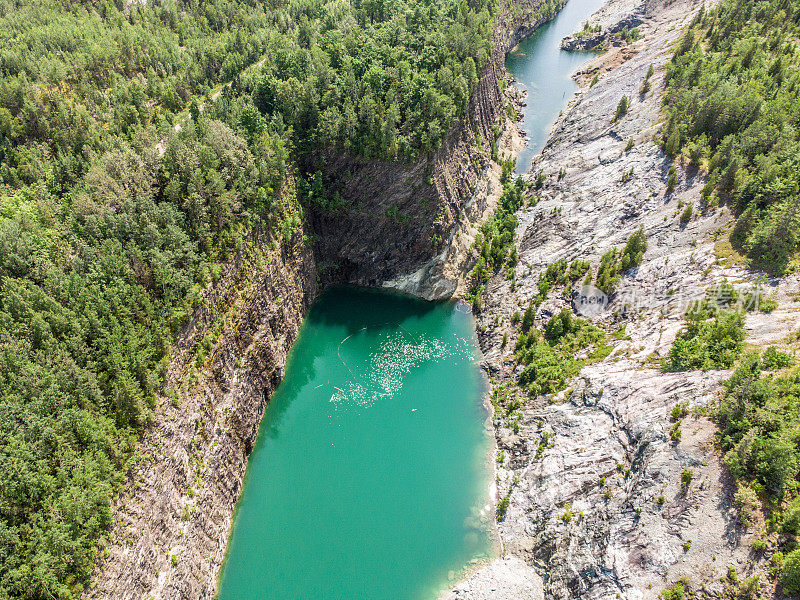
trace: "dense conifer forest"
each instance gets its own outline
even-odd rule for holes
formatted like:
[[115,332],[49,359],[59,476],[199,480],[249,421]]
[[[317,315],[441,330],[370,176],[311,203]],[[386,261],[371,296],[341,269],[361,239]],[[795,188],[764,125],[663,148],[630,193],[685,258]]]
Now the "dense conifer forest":
[[708,172],[709,180],[702,195],[709,205],[728,204],[738,217],[732,238],[735,247],[750,258],[753,267],[778,274],[785,273],[800,241],[800,217],[797,200],[800,189],[800,52],[797,41],[800,30],[800,4],[793,0],[724,0],[717,9],[699,13],[679,45],[667,73],[666,111],[668,120],[663,133],[663,147],[670,156],[681,155],[691,166]]
[[[662,142],[666,152],[685,162],[691,168],[706,170],[709,178],[702,195],[708,206],[729,205],[736,218],[730,241],[749,261],[752,267],[775,275],[795,271],[800,232],[800,52],[800,4],[795,0],[723,0],[715,10],[700,12],[683,37],[667,70],[666,121]],[[735,501],[743,525],[749,525],[763,505],[769,531],[779,532],[780,547],[771,557],[771,570],[788,592],[800,592],[800,498],[798,480],[800,472],[800,377],[791,357],[774,348],[742,354],[744,335],[742,314],[725,310],[710,321],[701,308],[688,316],[689,326],[679,334],[666,366],[674,370],[738,367],[725,386],[725,393],[715,417],[721,429],[719,440],[725,463],[739,483]]]
[[[520,10],[502,0],[118,0],[0,0],[0,561],[0,599],[74,599],[88,586],[99,543],[112,522],[112,501],[121,488],[141,433],[151,422],[176,334],[245,234],[256,227],[288,242],[298,229],[308,202],[336,210],[337,200],[327,198],[318,177],[301,171],[302,159],[321,147],[370,159],[412,161],[437,149],[460,115],[493,51],[494,29],[501,15]],[[737,218],[731,242],[755,267],[779,275],[793,269],[800,238],[800,49],[800,4],[795,0],[722,0],[718,8],[702,11],[683,36],[668,70],[661,143],[666,153],[709,175],[702,208],[728,204]],[[754,353],[742,357],[717,414],[726,463],[742,485],[740,505],[765,504],[772,526],[785,533],[786,577],[800,577],[800,536],[798,376],[784,372],[784,356]],[[479,311],[481,291],[492,274],[517,264],[514,212],[524,204],[523,183],[511,180],[507,163],[501,205],[481,231],[471,297]],[[574,370],[565,359],[577,343],[605,348],[592,325],[560,315],[542,339],[529,334],[516,349],[527,366],[522,383],[537,391],[554,380],[544,367]],[[695,340],[714,337],[715,328],[684,331],[669,370],[721,363],[711,350],[699,357]],[[565,264],[539,281],[540,291],[557,281],[578,282],[589,270],[588,263]],[[614,289],[628,246],[620,255],[615,250],[596,276]],[[534,16],[551,17],[561,2],[543,0]],[[741,318],[728,318],[738,342],[730,355],[740,352]]]

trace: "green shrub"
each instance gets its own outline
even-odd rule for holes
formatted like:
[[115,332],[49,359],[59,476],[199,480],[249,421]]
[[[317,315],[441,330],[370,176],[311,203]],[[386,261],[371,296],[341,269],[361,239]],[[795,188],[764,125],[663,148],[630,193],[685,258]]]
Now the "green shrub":
[[[739,583],[735,592],[735,596],[736,600],[754,600],[760,597],[760,579],[758,575],[754,575],[744,579]],[[766,543],[762,540],[754,540],[753,545],[753,549],[757,552],[762,552],[766,545]],[[756,549],[757,545],[761,550]],[[756,542],[761,542],[761,544],[756,544]]]
[[640,265],[643,259],[643,255],[647,248],[648,244],[646,236],[642,226],[630,236],[621,252],[616,247],[602,255],[596,278],[596,286],[608,295],[612,294],[619,282],[623,273],[629,269]]
[[544,337],[538,330],[534,329],[520,335],[515,346],[515,355],[518,362],[525,366],[519,376],[519,383],[533,396],[561,391],[566,388],[567,381],[577,373],[588,360],[576,358],[577,353],[602,346],[605,340],[605,333],[587,321],[573,316],[571,311],[566,308],[549,319],[545,326]]
[[781,526],[781,530],[786,534],[798,537],[800,536],[800,497],[794,499],[789,505],[784,512]]
[[602,255],[595,282],[597,288],[608,294],[613,293],[621,278],[621,271],[617,248],[613,248]]
[[527,333],[533,326],[535,319],[535,309],[531,303],[526,309],[522,318],[521,323],[521,329],[523,333]]
[[779,370],[790,366],[793,362],[792,357],[774,347],[769,347],[764,352],[761,358],[762,368],[765,370]]
[[781,572],[780,582],[782,587],[792,593],[800,593],[800,549],[796,549],[786,555]]
[[621,178],[621,183],[626,183],[632,179],[634,175],[634,169],[632,166],[631,169],[623,174]]
[[681,486],[684,491],[689,489],[694,477],[694,473],[692,469],[688,468],[684,468],[682,472],[681,479]]
[[752,292],[742,294],[726,280],[719,284],[708,288],[703,299],[691,303],[686,315],[696,319],[707,319],[716,315],[722,310],[727,310],[739,312],[757,310],[760,295]]
[[652,88],[651,79],[654,74],[654,68],[653,64],[650,64],[645,78],[643,81],[639,91],[640,94],[643,95],[647,94]]
[[730,368],[738,357],[744,338],[744,322],[741,314],[736,311],[721,311],[712,319],[706,319],[704,314],[693,312],[687,313],[687,326],[678,333],[663,366],[664,371],[675,372],[693,370],[709,370]]
[[773,298],[759,296],[758,306],[758,310],[765,313],[770,313],[776,309],[778,305],[777,301]]
[[[470,275],[470,290],[467,297],[476,306],[483,306],[479,299],[489,279],[505,265],[512,267],[519,261],[514,240],[514,234],[518,221],[515,213],[524,203],[526,186],[523,178],[516,178],[515,182],[507,179],[497,206],[491,216],[480,226],[480,230],[475,239],[474,246],[478,253],[478,257]],[[513,161],[504,163],[504,171],[513,171]]]
[[587,262],[578,260],[577,259],[568,264],[567,259],[561,259],[548,265],[547,269],[540,275],[537,284],[538,292],[534,299],[534,304],[538,305],[547,299],[548,294],[555,286],[574,284],[589,271],[591,265]]
[[776,499],[782,496],[787,485],[796,478],[800,467],[800,454],[796,437],[793,433],[800,424],[800,417],[796,408],[800,403],[800,375],[793,373],[778,378],[762,375],[759,352],[752,352],[745,355],[735,373],[725,384],[726,392],[714,417],[721,428],[721,446],[725,453],[725,463],[736,478],[756,481]]
[[505,518],[509,506],[510,500],[510,492],[501,498],[498,504],[496,511],[496,520],[501,523]]
[[691,590],[688,579],[684,578],[681,578],[670,587],[661,592],[661,597],[665,600],[685,600],[689,595]]
[[670,413],[670,420],[673,422],[677,422],[681,420],[686,417],[689,413],[688,408],[688,403],[679,403],[674,405]]
[[681,146],[681,138],[677,129],[674,129],[665,139],[664,150],[667,155],[674,158],[680,152]]
[[627,241],[622,253],[620,266],[623,272],[641,264],[644,252],[646,251],[648,244],[646,236],[642,226],[637,231],[632,234]]
[[550,342],[556,342],[562,337],[573,333],[579,329],[581,325],[579,319],[575,318],[571,310],[564,308],[560,312],[549,319],[545,327],[545,338]]
[[675,167],[671,166],[668,173],[668,179],[666,189],[666,194],[668,195],[673,193],[677,185],[677,173]]
[[620,100],[617,106],[614,118],[615,122],[622,118],[628,112],[630,103],[627,96],[623,96]]
[[784,564],[785,558],[784,552],[780,550],[776,550],[772,555],[769,560],[769,572],[771,576],[777,579]]

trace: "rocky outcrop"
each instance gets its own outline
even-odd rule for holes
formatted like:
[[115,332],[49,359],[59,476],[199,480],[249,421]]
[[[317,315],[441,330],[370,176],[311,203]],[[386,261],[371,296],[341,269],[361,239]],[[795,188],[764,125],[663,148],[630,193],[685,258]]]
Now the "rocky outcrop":
[[582,50],[586,51],[599,49],[614,45],[621,46],[628,43],[617,35],[626,30],[630,31],[642,25],[647,17],[648,7],[653,5],[646,0],[617,0],[608,3],[587,21],[584,30],[565,37],[561,45],[562,49],[570,51]]
[[[526,399],[518,422],[500,416],[495,420],[496,440],[505,457],[498,469],[499,496],[510,495],[505,519],[498,524],[505,557],[483,568],[455,590],[449,598],[503,597],[511,577],[494,575],[497,565],[516,558],[542,575],[544,598],[622,598],[655,600],[663,589],[681,576],[719,597],[728,564],[746,576],[765,568],[750,549],[750,542],[759,532],[739,526],[731,500],[734,488],[714,447],[715,425],[704,416],[704,407],[715,402],[727,372],[662,373],[657,367],[681,328],[688,303],[724,279],[745,287],[755,286],[756,275],[727,261],[719,252],[720,234],[731,221],[726,209],[701,208],[702,173],[679,169],[676,190],[667,194],[666,183],[671,162],[653,142],[659,126],[664,67],[671,55],[673,44],[700,4],[687,0],[610,1],[604,11],[642,10],[642,41],[614,49],[592,61],[576,77],[584,86],[558,120],[547,143],[531,170],[544,176],[537,205],[519,211],[517,235],[520,260],[513,283],[499,275],[489,283],[484,311],[479,316],[479,332],[486,370],[496,384],[516,382],[518,370],[512,351],[518,328],[513,319],[536,295],[539,274],[558,258],[588,260],[596,267],[603,252],[622,245],[641,226],[650,240],[642,264],[624,275],[607,310],[593,320],[606,331],[618,333],[608,339],[613,350],[607,358],[583,368],[567,390],[550,397]],[[779,301],[779,309],[770,314],[750,313],[745,321],[749,344],[777,343],[796,334],[800,304],[791,292],[799,284],[796,277],[771,281],[767,293]],[[681,439],[670,438],[670,410],[679,402],[698,410],[681,422]],[[554,292],[535,314],[538,327],[569,302]],[[632,99],[628,113],[616,123],[612,121],[621,96]],[[650,92],[639,93],[650,64],[656,68]],[[684,224],[679,217],[688,203],[696,207],[692,218]],[[686,468],[694,474],[688,487],[680,482]]]
[[226,266],[221,278],[206,291],[202,301],[180,333],[166,379],[167,393],[157,401],[153,421],[137,447],[136,462],[128,473],[126,487],[118,501],[108,544],[102,548],[94,582],[85,597],[93,599],[138,600],[144,598],[209,599],[213,596],[246,466],[266,404],[282,377],[285,363],[306,311],[318,293],[316,264],[301,230],[282,243],[265,231],[253,231]]
[[453,295],[467,270],[469,261],[467,240],[474,231],[474,226],[492,209],[499,194],[495,192],[499,170],[491,158],[492,146],[511,130],[507,109],[511,97],[504,93],[505,57],[508,51],[544,21],[529,18],[541,4],[541,0],[523,0],[515,3],[515,12],[501,15],[496,26],[493,55],[482,72],[462,118],[453,125],[439,150],[412,163],[367,160],[328,150],[317,157],[327,190],[339,193],[349,208],[333,212],[312,210],[311,221],[317,237],[317,254],[323,267],[333,270],[331,277],[361,285],[389,287],[428,299],[445,299]]

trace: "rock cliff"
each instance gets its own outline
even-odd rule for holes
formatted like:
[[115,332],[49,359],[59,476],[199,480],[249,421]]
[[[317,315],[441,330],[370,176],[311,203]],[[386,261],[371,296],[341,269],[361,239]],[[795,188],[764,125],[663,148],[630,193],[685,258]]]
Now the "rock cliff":
[[541,4],[540,0],[514,2],[514,14],[505,13],[499,17],[495,32],[493,54],[482,72],[462,118],[452,126],[440,150],[411,163],[365,160],[329,150],[316,158],[322,169],[326,189],[340,194],[349,208],[334,212],[312,211],[311,219],[317,242],[317,254],[325,267],[333,270],[332,278],[362,285],[388,287],[432,300],[449,298],[455,293],[469,266],[469,247],[475,226],[493,208],[499,195],[499,167],[491,159],[493,145],[506,143],[511,131],[509,116],[510,97],[506,91],[505,57],[508,51],[544,22],[530,17]]
[[[247,463],[265,407],[283,375],[284,365],[305,313],[325,283],[342,281],[397,289],[433,300],[452,296],[469,265],[469,246],[476,226],[499,196],[499,167],[490,160],[492,143],[508,144],[508,135],[516,132],[508,118],[502,80],[506,75],[503,60],[507,47],[539,24],[526,17],[541,0],[522,0],[520,17],[505,15],[497,22],[495,51],[472,96],[465,117],[451,129],[441,150],[412,164],[367,161],[327,152],[324,158],[326,186],[341,192],[352,208],[336,214],[308,211],[302,227],[286,240],[277,231],[253,230],[224,268],[220,279],[205,291],[200,304],[180,332],[168,368],[165,395],[157,400],[153,420],[138,446],[136,459],[114,510],[114,525],[101,549],[93,581],[84,597],[92,599],[139,600],[143,598],[199,600],[213,597]],[[288,176],[282,206],[296,202],[293,180]],[[434,244],[435,233],[443,240]]]
[[[672,164],[653,141],[659,126],[664,67],[670,58],[673,44],[700,3],[663,0],[611,0],[594,20],[607,28],[627,18],[627,11],[635,11],[644,39],[629,45],[614,47],[575,75],[583,87],[559,119],[531,171],[544,177],[537,204],[518,212],[518,263],[514,285],[501,275],[492,279],[478,326],[486,371],[496,384],[515,381],[518,373],[512,349],[519,328],[512,320],[536,295],[538,277],[555,259],[586,260],[596,267],[603,252],[622,245],[641,226],[650,241],[641,266],[625,274],[607,310],[594,319],[606,331],[625,331],[609,342],[614,349],[608,357],[585,367],[565,391],[549,398],[525,399],[520,421],[498,417],[495,422],[497,444],[503,455],[498,471],[499,496],[509,495],[508,511],[499,526],[505,556],[453,589],[447,600],[501,596],[524,580],[528,586],[525,597],[656,599],[664,588],[683,575],[714,597],[722,597],[724,575],[729,564],[744,576],[766,570],[749,546],[756,533],[737,524],[731,500],[734,488],[714,447],[715,425],[703,415],[705,406],[714,403],[729,372],[662,373],[654,360],[666,355],[681,325],[688,302],[723,280],[746,287],[755,285],[757,276],[727,258],[723,240],[731,216],[723,209],[698,210],[704,174],[679,168],[675,192],[667,192],[668,170]],[[746,320],[747,344],[778,343],[797,333],[796,277],[770,280],[766,293],[777,300],[779,308],[770,314],[749,313]],[[675,442],[669,436],[671,408],[682,402],[697,410],[681,424],[682,438]],[[555,292],[536,312],[537,327],[568,303]],[[624,95],[632,100],[627,114],[613,123],[617,104]],[[655,70],[650,91],[640,92],[650,64]],[[696,207],[692,219],[683,223],[679,215],[688,203]],[[681,484],[683,469],[691,469],[695,476],[689,487]]]
[[252,231],[236,255],[228,262],[220,279],[207,290],[198,308],[180,333],[167,374],[167,394],[159,399],[154,419],[137,449],[136,463],[128,473],[126,487],[118,502],[108,544],[102,550],[93,584],[86,594],[86,598],[125,600],[159,598],[209,599],[213,596],[249,454],[256,437],[260,421],[271,394],[282,378],[284,365],[307,309],[318,293],[316,262],[301,230],[282,242],[266,231]]

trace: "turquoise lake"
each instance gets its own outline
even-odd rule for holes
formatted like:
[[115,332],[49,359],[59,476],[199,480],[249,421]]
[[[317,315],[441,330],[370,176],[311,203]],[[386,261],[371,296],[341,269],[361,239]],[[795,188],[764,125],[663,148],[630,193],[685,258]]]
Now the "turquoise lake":
[[285,377],[266,409],[248,467],[219,588],[220,600],[315,599],[432,600],[474,561],[484,560],[495,555],[489,492],[492,439],[486,427],[487,412],[482,402],[484,385],[478,366],[473,317],[455,304],[433,304],[396,295],[338,287],[325,293],[308,314],[287,364]]
[[[456,304],[433,304],[386,293],[349,288],[329,289],[307,315],[287,364],[285,376],[266,409],[248,467],[219,584],[219,600],[434,600],[472,567],[497,555],[489,489],[492,482],[492,440],[483,403],[484,383],[477,364],[478,354],[472,316]],[[530,140],[518,158],[517,173],[526,172],[547,138],[551,125],[577,88],[570,75],[592,55],[560,51],[561,38],[581,28],[581,23],[604,4],[604,0],[570,0],[560,14],[507,56],[506,66],[529,94],[522,124]]]

